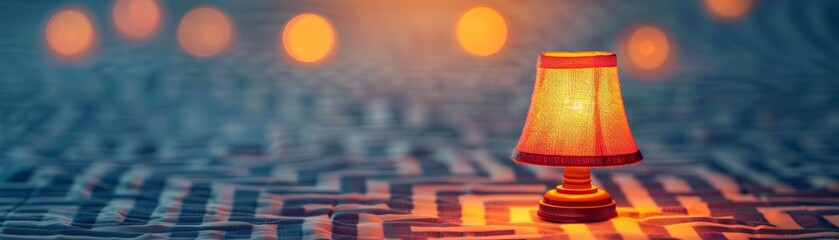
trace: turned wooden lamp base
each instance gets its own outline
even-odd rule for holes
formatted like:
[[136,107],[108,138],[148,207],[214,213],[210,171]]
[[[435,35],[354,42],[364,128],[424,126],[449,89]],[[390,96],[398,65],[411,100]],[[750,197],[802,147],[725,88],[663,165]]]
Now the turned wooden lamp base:
[[544,220],[554,222],[572,223],[604,221],[617,216],[615,202],[608,193],[596,187],[591,185],[590,169],[586,167],[567,167],[564,172],[563,183],[555,188],[545,193],[543,200],[541,200],[537,215]]

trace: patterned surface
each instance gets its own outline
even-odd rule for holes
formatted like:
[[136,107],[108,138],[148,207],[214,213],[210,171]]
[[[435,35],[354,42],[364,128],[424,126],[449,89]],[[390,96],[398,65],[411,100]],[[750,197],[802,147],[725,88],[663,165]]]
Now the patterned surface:
[[[314,6],[213,3],[228,11],[238,28],[237,45],[224,55],[203,61],[183,55],[171,38],[176,17],[197,4],[167,3],[168,24],[159,37],[145,43],[124,44],[108,27],[107,6],[89,6],[102,30],[96,52],[80,64],[52,60],[37,40],[42,21],[66,2],[7,1],[0,3],[0,13],[18,20],[2,22],[0,50],[0,237],[4,239],[41,237],[92,238],[228,238],[232,239],[449,237],[474,239],[541,238],[760,238],[839,238],[839,118],[836,58],[839,33],[835,28],[838,3],[829,1],[761,1],[746,19],[728,24],[710,20],[697,2],[657,1],[647,6],[616,1],[588,2],[493,2],[507,16],[512,28],[530,32],[511,39],[506,50],[491,59],[481,59],[428,49],[451,50],[434,29],[468,2],[453,3],[426,21],[372,21],[370,15],[387,19],[421,12],[440,2],[416,3],[398,11],[360,14],[357,8],[398,8],[389,4],[349,6],[330,1],[314,4],[344,29],[340,56],[321,68],[294,68],[275,51],[276,29],[294,13]],[[542,192],[558,183],[562,170],[514,165],[508,158],[521,128],[531,92],[535,54],[545,49],[610,49],[616,32],[641,20],[658,22],[671,33],[679,51],[679,67],[662,80],[651,82],[620,70],[630,125],[646,158],[640,165],[594,170],[594,183],[610,192],[618,203],[620,216],[608,222],[585,224],[556,224],[541,222],[534,213]],[[380,36],[393,36],[373,50],[354,45]],[[552,28],[529,24],[547,19],[557,22]],[[414,53],[413,64],[392,64]],[[375,32],[352,26],[377,23]],[[410,25],[411,33],[397,33]]]

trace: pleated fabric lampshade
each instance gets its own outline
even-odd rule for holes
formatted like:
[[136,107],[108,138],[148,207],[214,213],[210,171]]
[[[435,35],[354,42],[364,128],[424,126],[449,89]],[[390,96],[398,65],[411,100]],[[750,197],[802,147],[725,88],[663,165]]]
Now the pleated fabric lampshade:
[[638,163],[643,158],[632,135],[625,113],[618,76],[616,55],[609,52],[592,51],[588,52],[547,52],[540,55],[538,59],[536,78],[529,111],[520,139],[511,157],[516,163],[555,167],[565,167],[562,184],[546,192],[536,215],[545,220],[556,222],[589,222],[606,220],[617,216],[616,203],[607,192],[591,185],[590,167],[618,166]]
[[633,164],[641,160],[642,156],[636,145],[626,117],[621,93],[615,53],[594,51],[592,52],[549,52],[541,54],[538,59],[536,78],[529,111],[521,136],[512,157],[517,163],[547,166],[576,166],[597,167]]

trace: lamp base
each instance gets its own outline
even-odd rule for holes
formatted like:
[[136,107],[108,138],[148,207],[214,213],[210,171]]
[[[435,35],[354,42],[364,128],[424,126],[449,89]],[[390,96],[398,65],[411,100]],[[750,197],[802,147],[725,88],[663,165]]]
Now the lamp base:
[[563,184],[545,193],[543,200],[541,200],[537,215],[544,220],[554,222],[572,223],[604,221],[617,216],[616,207],[616,203],[608,193],[594,186],[590,186],[590,173],[588,168],[566,168],[564,176]]

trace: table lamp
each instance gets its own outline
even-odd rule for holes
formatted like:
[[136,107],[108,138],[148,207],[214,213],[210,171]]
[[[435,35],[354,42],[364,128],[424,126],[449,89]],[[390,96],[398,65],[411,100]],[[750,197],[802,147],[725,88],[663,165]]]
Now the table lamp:
[[537,214],[544,220],[554,222],[590,222],[607,220],[616,216],[615,202],[607,192],[591,185],[590,168],[626,165],[637,163],[643,158],[634,140],[625,114],[618,76],[616,55],[610,52],[590,51],[586,52],[544,52],[538,58],[535,84],[527,117],[520,139],[511,157],[516,163],[552,167],[565,167],[562,184],[547,192],[541,201]]

